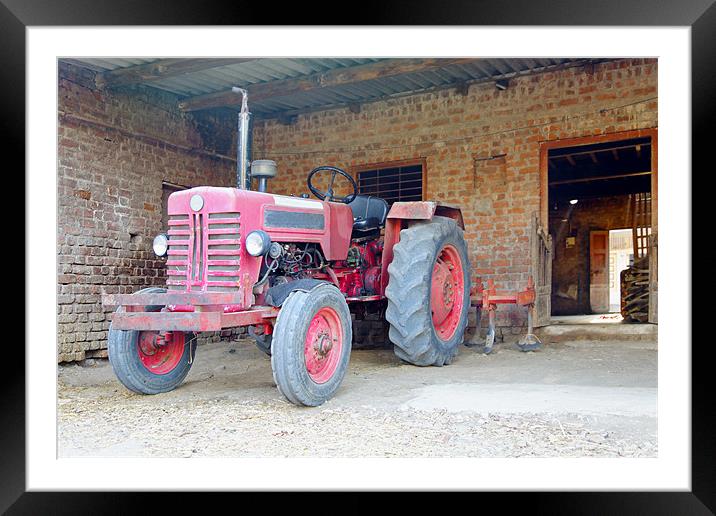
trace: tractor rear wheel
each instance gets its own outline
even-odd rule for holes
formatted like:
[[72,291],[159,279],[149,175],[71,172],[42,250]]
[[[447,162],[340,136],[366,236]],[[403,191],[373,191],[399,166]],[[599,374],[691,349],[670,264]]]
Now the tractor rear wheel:
[[470,304],[470,267],[466,245],[462,231],[453,219],[436,216],[431,221],[416,223],[400,232],[400,241],[395,245],[393,262],[388,266],[389,281],[386,289],[387,305],[386,318],[390,324],[389,337],[393,343],[395,354],[404,361],[420,366],[440,366],[451,363],[463,341]]
[[[194,333],[186,332],[169,332],[164,335],[157,331],[115,330],[110,323],[108,339],[108,356],[114,372],[121,383],[131,391],[142,394],[156,394],[171,391],[182,383],[191,368],[196,348],[196,337]],[[136,293],[161,293],[166,292],[164,288],[147,288]],[[159,311],[162,306],[146,306],[145,311]]]
[[295,291],[285,300],[277,317],[272,336],[272,353],[271,358],[274,380],[280,392],[291,402],[298,405],[318,406],[333,396],[344,378],[349,362],[352,340],[351,316],[343,294],[334,285],[327,284],[318,286],[307,292]]

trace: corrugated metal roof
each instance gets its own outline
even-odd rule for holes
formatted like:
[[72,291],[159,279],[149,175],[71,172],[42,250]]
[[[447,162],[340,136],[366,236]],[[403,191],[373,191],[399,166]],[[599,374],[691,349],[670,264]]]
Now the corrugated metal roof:
[[[584,60],[561,58],[484,58],[465,64],[453,64],[431,70],[369,80],[356,83],[327,87],[261,100],[250,105],[254,115],[263,116],[284,112],[293,112],[375,100],[381,98],[404,95],[442,87],[461,82],[476,82],[544,70]],[[152,81],[146,85],[171,92],[183,98],[228,90],[233,86],[247,87],[254,84],[307,76],[329,70],[362,65],[382,60],[381,58],[262,58],[251,61],[221,66]],[[140,58],[74,58],[66,61],[98,71],[108,71],[155,62],[160,59]]]
[[148,58],[146,59],[136,58],[68,58],[62,60],[86,67],[98,71],[105,71],[134,66],[154,62],[159,60],[159,58]]
[[360,65],[376,61],[379,59],[348,59],[334,60],[267,58],[255,61],[212,68],[204,71],[173,77],[152,82],[152,86],[170,91],[182,96],[191,96],[205,94],[229,89],[233,86],[245,87],[252,84],[299,77],[337,68]]

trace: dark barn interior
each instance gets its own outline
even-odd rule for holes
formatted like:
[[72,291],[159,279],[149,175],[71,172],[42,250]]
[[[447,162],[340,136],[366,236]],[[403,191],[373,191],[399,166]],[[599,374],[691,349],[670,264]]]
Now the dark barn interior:
[[[594,291],[592,283],[595,278],[593,240],[589,237],[593,232],[631,229],[633,235],[640,221],[637,200],[644,195],[650,205],[652,178],[652,145],[650,136],[558,148],[549,152],[549,224],[555,247],[552,281],[552,315],[578,315],[603,312],[593,302]],[[617,275],[621,271],[606,271]]]

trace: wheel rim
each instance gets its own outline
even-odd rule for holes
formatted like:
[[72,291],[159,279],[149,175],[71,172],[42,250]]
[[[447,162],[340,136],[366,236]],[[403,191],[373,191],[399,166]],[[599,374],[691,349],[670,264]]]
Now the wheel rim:
[[320,384],[326,382],[332,378],[338,367],[342,352],[343,342],[340,319],[336,311],[329,307],[323,307],[316,314],[310,322],[306,336],[304,349],[305,365],[310,378],[316,383]]
[[462,314],[464,302],[464,281],[462,261],[459,253],[453,245],[446,245],[441,249],[436,258],[431,281],[431,309],[433,326],[438,337],[444,341],[450,340],[456,333]]
[[182,332],[169,332],[164,340],[159,338],[159,332],[155,331],[140,331],[137,342],[137,352],[141,362],[146,369],[151,372],[159,375],[168,373],[175,369],[183,356],[185,344],[185,334]]

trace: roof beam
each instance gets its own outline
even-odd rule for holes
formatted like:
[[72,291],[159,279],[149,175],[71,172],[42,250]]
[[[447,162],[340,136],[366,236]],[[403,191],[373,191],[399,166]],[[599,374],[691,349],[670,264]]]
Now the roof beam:
[[[477,60],[473,58],[413,58],[409,59],[387,59],[368,64],[325,71],[303,77],[286,79],[255,84],[247,86],[249,100],[255,102],[274,97],[280,97],[327,87],[350,84],[375,79],[431,70],[455,64],[466,64]],[[192,111],[217,107],[235,106],[241,103],[241,97],[229,90],[187,98],[179,102],[179,108],[184,111]]]
[[180,75],[198,72],[203,70],[252,61],[257,58],[197,58],[193,59],[181,58],[170,58],[135,66],[120,68],[97,74],[95,80],[96,86],[102,89],[144,83],[148,83]]
[[644,171],[640,172],[636,172],[617,174],[582,178],[565,180],[555,181],[549,182],[548,186],[553,186],[598,181],[617,179],[639,176],[650,175],[652,171]]

